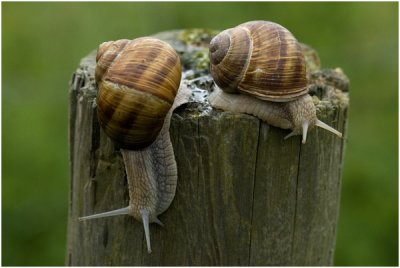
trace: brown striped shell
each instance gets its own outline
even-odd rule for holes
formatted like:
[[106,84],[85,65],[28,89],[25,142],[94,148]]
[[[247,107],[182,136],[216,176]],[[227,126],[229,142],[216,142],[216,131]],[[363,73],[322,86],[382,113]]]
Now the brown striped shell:
[[214,80],[218,86],[226,92],[233,93],[244,93],[265,100],[281,102],[293,100],[308,92],[307,85],[306,70],[304,57],[300,46],[295,38],[287,29],[273,22],[261,21],[252,21],[240,25],[234,28],[228,29],[220,33],[212,39],[209,49],[211,65],[210,69]]
[[164,119],[167,113],[172,106],[180,84],[181,76],[181,66],[179,57],[173,48],[165,42],[154,38],[144,37],[132,40],[121,40],[102,43],[99,47],[96,58],[95,78],[99,89],[97,97],[97,114],[99,122],[107,135],[122,148],[131,149],[139,149],[149,146],[157,137],[163,125]]

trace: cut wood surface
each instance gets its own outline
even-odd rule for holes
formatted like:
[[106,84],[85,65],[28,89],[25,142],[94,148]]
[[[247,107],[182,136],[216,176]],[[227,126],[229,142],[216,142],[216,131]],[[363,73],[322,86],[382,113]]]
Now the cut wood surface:
[[319,119],[341,131],[345,137],[341,139],[322,129],[310,130],[306,144],[302,144],[300,136],[283,139],[290,131],[272,127],[252,116],[213,110],[199,95],[214,87],[208,71],[207,43],[215,32],[197,29],[193,30],[163,32],[156,36],[169,42],[179,53],[184,67],[183,83],[194,91],[193,102],[178,109],[173,116],[170,131],[178,168],[178,183],[175,198],[167,211],[159,216],[165,227],[151,224],[152,254],[147,253],[142,223],[129,216],[120,216],[79,222],[78,217],[107,211],[127,206],[129,197],[125,172],[121,153],[100,128],[97,120],[95,100],[97,89],[94,81],[95,51],[83,58],[70,83],[70,170],[71,174],[67,253],[66,264],[75,266],[90,265],[318,265],[332,265],[339,209],[341,179],[346,133],[348,101],[348,80],[340,69],[321,70],[317,54],[309,47],[303,46],[306,56],[311,93],[314,97]]

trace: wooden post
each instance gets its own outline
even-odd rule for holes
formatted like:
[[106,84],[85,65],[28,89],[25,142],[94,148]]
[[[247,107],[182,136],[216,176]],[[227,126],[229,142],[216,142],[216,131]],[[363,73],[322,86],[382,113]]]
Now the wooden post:
[[[272,127],[252,116],[212,110],[206,103],[190,104],[174,113],[170,130],[176,157],[179,177],[175,199],[169,209],[159,217],[164,224],[164,228],[154,224],[150,226],[153,253],[147,254],[142,224],[129,215],[79,222],[77,217],[124,207],[128,205],[128,190],[121,154],[99,127],[95,111],[95,99],[97,91],[94,81],[95,54],[93,52],[82,60],[70,83],[70,163],[71,173],[70,198],[66,263],[73,266],[92,265],[152,265],[236,265],[332,265],[338,213],[345,138],[341,139],[323,130],[315,129],[310,132],[306,144],[301,144],[300,136],[283,140],[288,131]],[[316,52],[304,45],[309,73],[310,92],[314,97],[320,119],[346,134],[348,99],[347,93],[348,81],[340,69],[332,70],[319,70],[319,61]],[[208,89],[211,84],[208,72],[207,45],[213,32],[202,30],[163,32],[157,36],[171,43],[180,54],[185,70],[185,77],[205,77],[195,81],[183,81],[193,87]]]

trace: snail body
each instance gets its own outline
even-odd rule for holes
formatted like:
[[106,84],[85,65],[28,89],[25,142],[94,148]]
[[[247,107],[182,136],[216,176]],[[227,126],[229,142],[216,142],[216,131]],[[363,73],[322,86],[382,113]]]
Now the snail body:
[[210,72],[218,88],[209,97],[210,102],[213,107],[228,111],[252,114],[264,121],[274,126],[293,131],[284,138],[296,135],[302,135],[302,142],[305,144],[308,130],[316,126],[326,129],[341,137],[341,133],[317,119],[315,107],[308,93],[305,60],[300,46],[295,38],[288,30],[276,23],[264,21],[251,21],[221,32],[211,40],[209,48],[210,64]]
[[174,109],[188,100],[189,96],[187,91],[179,89],[181,77],[181,66],[179,57],[172,47],[164,41],[148,37],[131,40],[121,40],[102,43],[99,47],[96,58],[95,78],[99,89],[97,99],[97,115],[100,125],[109,138],[120,147],[126,171],[129,191],[129,204],[126,208],[79,218],[83,220],[127,214],[142,222],[144,226],[148,251],[151,252],[149,224],[153,222],[162,225],[157,216],[166,210],[170,205],[174,197],[177,183],[177,169],[172,145],[169,134],[170,120]]

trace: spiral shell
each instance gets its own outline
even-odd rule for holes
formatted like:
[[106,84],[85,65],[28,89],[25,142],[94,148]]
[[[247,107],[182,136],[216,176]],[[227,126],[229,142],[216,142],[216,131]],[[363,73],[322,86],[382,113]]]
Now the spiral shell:
[[122,148],[131,149],[139,149],[149,146],[157,137],[163,125],[164,119],[172,105],[180,84],[181,76],[181,66],[179,57],[173,48],[165,42],[154,38],[144,37],[131,40],[122,40],[106,42],[100,45],[96,57],[96,63],[95,78],[99,88],[97,99],[97,114],[100,125],[108,136]]
[[251,21],[230,29],[225,30],[212,39],[209,49],[210,53],[211,69],[211,73],[217,85],[226,92],[233,93],[242,93],[250,95],[260,99],[265,100],[281,102],[293,100],[308,92],[307,85],[306,70],[304,57],[300,46],[295,38],[287,29],[273,22],[261,21]]

